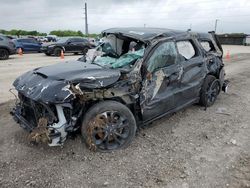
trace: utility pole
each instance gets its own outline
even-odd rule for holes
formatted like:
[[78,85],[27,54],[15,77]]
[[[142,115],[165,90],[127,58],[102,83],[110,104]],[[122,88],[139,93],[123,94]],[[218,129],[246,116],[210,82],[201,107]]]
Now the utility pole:
[[215,22],[215,27],[214,31],[216,34],[217,26],[217,22],[220,20],[216,19]]
[[191,23],[189,28],[191,32],[192,28],[192,23]]
[[87,4],[85,1],[85,9],[84,7],[85,13],[84,11],[85,17],[84,16],[85,19],[85,34],[88,35],[88,23],[87,10]]

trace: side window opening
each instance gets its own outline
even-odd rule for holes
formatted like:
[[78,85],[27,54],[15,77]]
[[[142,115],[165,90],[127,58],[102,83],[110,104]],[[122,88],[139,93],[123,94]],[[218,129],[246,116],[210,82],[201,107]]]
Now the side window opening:
[[177,59],[177,54],[176,47],[174,42],[165,42],[156,47],[156,48],[151,56],[148,60],[147,65],[148,65],[147,69],[149,72],[153,72],[158,69],[166,67],[176,63]]
[[200,42],[200,43],[204,50],[207,52],[215,51],[215,48],[211,41],[203,40],[201,41]]
[[194,47],[192,43],[190,42],[192,41],[187,40],[185,41],[178,41],[177,43],[177,47],[180,55],[182,56],[187,60],[188,60],[196,56],[196,52]]
[[77,42],[78,42],[77,39],[78,38],[71,38],[70,42],[74,43]]
[[111,34],[106,37],[104,42],[107,43],[109,43],[110,48],[119,56],[122,54],[122,45],[123,47],[124,40],[117,38],[115,35]]

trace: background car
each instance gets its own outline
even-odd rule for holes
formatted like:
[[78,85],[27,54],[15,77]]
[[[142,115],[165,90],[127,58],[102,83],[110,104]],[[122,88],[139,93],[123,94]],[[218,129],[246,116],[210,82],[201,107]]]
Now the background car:
[[42,43],[37,41],[36,39],[32,38],[19,38],[21,39],[17,39],[13,40],[15,44],[17,49],[21,48],[23,52],[41,52]]
[[6,37],[2,35],[0,35],[0,60],[5,60],[9,58],[9,55],[15,54],[16,52],[16,50],[14,42],[12,42],[12,40],[7,37]]
[[56,42],[57,40],[57,36],[53,35],[49,35],[45,37],[47,40],[47,42]]
[[[47,143],[51,146],[60,146],[67,139],[67,134],[77,130],[81,130],[82,136],[90,150],[110,151],[127,147],[134,137],[137,129],[144,126],[165,115],[169,115],[195,103],[199,103],[206,108],[213,105],[221,91],[226,91],[227,83],[222,56],[223,50],[214,32],[208,33],[198,33],[165,29],[145,28],[112,28],[102,32],[105,42],[93,50],[94,57],[84,58],[74,61],[68,61],[44,67],[40,67],[26,73],[17,78],[13,84],[17,91],[20,101],[16,104],[11,113],[16,121],[24,128],[32,132],[31,136],[39,134],[35,138],[40,139],[40,135],[45,135],[44,132],[37,133],[37,127],[48,127],[46,134]],[[63,44],[76,46],[75,38],[65,39]]]
[[50,55],[60,56],[62,49],[64,53],[74,53],[76,54],[81,53],[86,54],[89,48],[90,49],[96,47],[87,40],[87,39],[79,37],[74,37],[72,38],[62,38],[55,43],[48,45],[44,45],[41,50],[47,55],[49,56]]
[[45,37],[38,37],[37,40],[42,43],[44,42],[48,42],[48,39]]

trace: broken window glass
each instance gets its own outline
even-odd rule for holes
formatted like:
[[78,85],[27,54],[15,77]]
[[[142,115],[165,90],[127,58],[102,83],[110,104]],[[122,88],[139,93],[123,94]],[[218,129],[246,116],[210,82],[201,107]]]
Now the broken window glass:
[[191,42],[189,41],[178,41],[177,43],[177,47],[179,52],[184,58],[188,60],[189,59],[190,59],[195,56],[195,50]]
[[94,63],[104,67],[107,66],[105,67],[115,68],[119,68],[124,67],[124,66],[133,64],[134,62],[143,57],[144,53],[144,48],[141,49],[137,51],[130,51],[127,53],[123,55],[118,58],[115,58],[107,56],[98,56],[94,61]]
[[159,69],[173,64],[176,63],[177,56],[177,52],[175,47],[175,43],[173,42],[165,42],[161,44],[155,49],[155,50],[152,55],[149,59],[147,63],[148,64],[148,68],[147,68],[149,72],[154,72],[154,71]]

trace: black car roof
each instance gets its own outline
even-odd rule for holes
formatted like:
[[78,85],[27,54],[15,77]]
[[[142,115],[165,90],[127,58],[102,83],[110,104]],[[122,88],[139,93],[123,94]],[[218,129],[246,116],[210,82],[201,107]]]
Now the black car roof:
[[102,34],[104,36],[110,34],[120,34],[129,37],[146,42],[151,40],[158,36],[171,37],[175,37],[181,35],[186,35],[190,34],[195,35],[200,38],[209,38],[210,34],[208,33],[192,32],[177,30],[162,28],[152,28],[134,27],[129,27],[125,28],[111,28],[103,31]]

